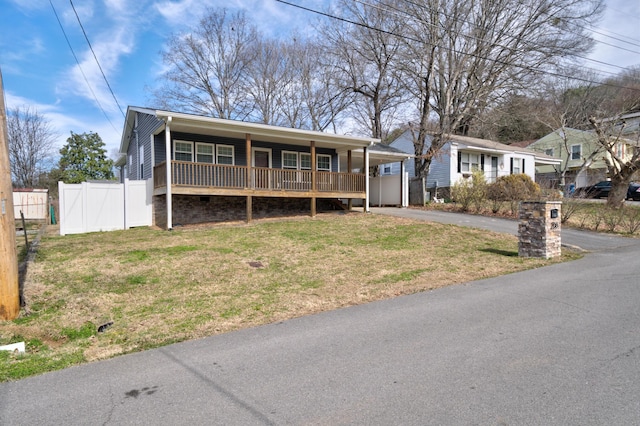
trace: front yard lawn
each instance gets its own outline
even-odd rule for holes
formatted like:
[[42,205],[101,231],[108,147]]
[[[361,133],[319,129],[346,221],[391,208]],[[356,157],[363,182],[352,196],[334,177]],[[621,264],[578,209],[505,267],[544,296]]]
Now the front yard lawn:
[[565,251],[561,259],[551,260],[518,258],[516,237],[460,227],[389,217],[351,213],[276,221],[255,222],[251,225],[180,228],[170,232],[145,228],[122,231],[63,236],[49,235],[42,238],[35,261],[29,268],[25,290],[26,306],[17,320],[0,322],[0,345],[22,341],[27,343],[26,355],[18,355],[0,351],[0,381],[12,380],[85,362],[300,316],[543,266],[576,258],[577,254]]

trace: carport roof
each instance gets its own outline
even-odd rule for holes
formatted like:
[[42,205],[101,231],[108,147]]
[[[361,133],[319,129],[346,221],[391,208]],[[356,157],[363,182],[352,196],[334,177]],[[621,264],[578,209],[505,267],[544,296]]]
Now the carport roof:
[[[400,162],[416,156],[407,153],[394,147],[380,143],[377,143],[366,148],[369,154],[369,162],[370,166],[374,166],[391,163]],[[352,150],[352,167],[355,169],[361,169],[364,165],[363,148]],[[340,170],[346,171],[348,158],[346,153],[340,153]]]

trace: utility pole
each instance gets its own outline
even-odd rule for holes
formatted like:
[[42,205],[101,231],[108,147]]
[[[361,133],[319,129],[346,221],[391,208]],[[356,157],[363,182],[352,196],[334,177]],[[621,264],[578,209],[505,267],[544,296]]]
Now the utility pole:
[[0,69],[0,320],[13,320],[19,315],[20,305],[16,237],[13,201],[13,191],[11,177],[8,143],[7,122],[2,75]]

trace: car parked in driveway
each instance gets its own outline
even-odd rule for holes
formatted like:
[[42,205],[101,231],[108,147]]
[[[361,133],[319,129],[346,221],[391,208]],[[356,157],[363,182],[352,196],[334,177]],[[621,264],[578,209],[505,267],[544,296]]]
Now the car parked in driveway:
[[[593,185],[577,188],[575,191],[575,196],[587,198],[607,198],[612,186],[611,181],[601,181]],[[627,199],[640,200],[640,183],[633,182],[629,184],[627,192]]]
[[640,183],[634,182],[632,182],[629,186],[627,194],[627,199],[630,199],[634,201],[640,201]]

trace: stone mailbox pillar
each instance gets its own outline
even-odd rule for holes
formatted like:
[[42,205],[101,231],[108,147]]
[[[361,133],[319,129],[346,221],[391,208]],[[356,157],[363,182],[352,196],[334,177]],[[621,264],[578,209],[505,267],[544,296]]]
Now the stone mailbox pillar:
[[518,230],[519,240],[518,249],[520,257],[540,257],[548,259],[561,255],[561,201],[524,201],[520,203],[519,212],[519,225]]

